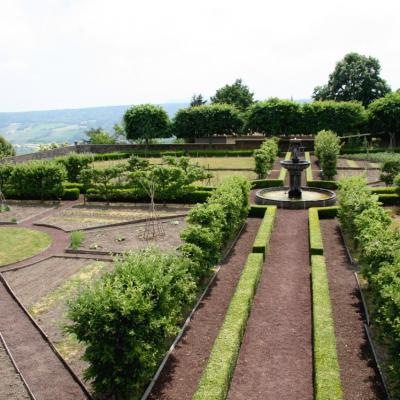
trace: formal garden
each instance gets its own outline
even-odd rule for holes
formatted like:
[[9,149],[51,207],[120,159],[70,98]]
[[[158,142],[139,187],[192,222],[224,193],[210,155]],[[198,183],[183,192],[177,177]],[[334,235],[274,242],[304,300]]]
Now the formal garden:
[[[0,165],[0,346],[10,356],[0,380],[6,383],[11,369],[19,379],[9,398],[56,398],[62,392],[66,399],[293,399],[339,400],[350,399],[395,399],[400,397],[400,260],[400,153],[395,145],[399,131],[400,93],[391,93],[369,101],[323,98],[304,104],[279,99],[237,104],[196,104],[178,111],[172,122],[158,107],[147,105],[133,107],[125,113],[124,126],[127,138],[144,140],[146,151],[101,153],[71,153],[56,157],[19,162],[6,158]],[[263,139],[259,147],[251,150],[219,150],[193,151],[151,150],[151,140],[172,134],[185,141],[222,134],[255,133]],[[312,148],[305,149],[300,138],[312,140]],[[318,197],[316,204],[305,196],[311,193]],[[273,200],[277,192],[285,198]]]

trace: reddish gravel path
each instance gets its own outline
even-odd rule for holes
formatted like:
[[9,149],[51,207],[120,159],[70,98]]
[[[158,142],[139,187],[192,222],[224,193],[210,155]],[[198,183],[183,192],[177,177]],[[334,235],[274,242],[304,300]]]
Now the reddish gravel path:
[[0,325],[2,334],[19,369],[37,399],[46,400],[70,400],[89,399],[83,390],[77,383],[49,346],[35,326],[9,293],[3,284],[0,284]]
[[376,400],[385,398],[373,358],[364,329],[364,318],[360,296],[354,275],[354,270],[348,260],[337,222],[333,220],[321,220],[322,233],[325,244],[325,250],[331,300],[332,304],[336,338],[342,385],[345,399],[358,400]]
[[270,252],[266,259],[264,269],[251,312],[228,397],[233,400],[311,400],[313,396],[311,305],[307,214],[306,210],[278,210],[277,220],[272,234]]
[[170,357],[154,389],[149,398],[153,400],[190,400],[196,389],[202,373],[207,363],[212,346],[221,326],[247,257],[251,249],[257,231],[260,224],[260,219],[249,218],[247,225],[230,254],[223,264],[217,277],[200,306],[196,312],[181,340]]

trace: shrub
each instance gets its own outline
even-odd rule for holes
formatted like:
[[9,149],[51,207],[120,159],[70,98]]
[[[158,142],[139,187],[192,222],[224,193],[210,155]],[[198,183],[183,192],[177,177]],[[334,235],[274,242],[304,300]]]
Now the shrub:
[[270,139],[263,142],[259,149],[254,151],[255,167],[255,171],[260,179],[264,178],[267,174],[269,170],[271,170],[276,158],[278,154],[278,145],[276,139]]
[[338,183],[335,181],[322,180],[318,180],[314,181],[315,180],[309,180],[311,181],[307,181],[307,186],[311,187],[327,189],[332,190],[336,190],[338,187]]
[[400,174],[400,160],[388,160],[383,163],[383,164],[381,168],[380,180],[384,182],[387,186],[393,184],[395,177]]
[[49,199],[58,199],[63,195],[64,189],[62,184],[66,177],[66,171],[64,166],[54,162],[48,161],[30,161],[25,163],[17,164],[13,168],[12,174],[9,179],[10,188],[9,189],[11,196],[19,199],[38,199],[42,200]]
[[80,192],[78,188],[67,188],[69,189],[64,189],[64,192],[62,196],[62,200],[78,200],[79,198]]
[[6,185],[9,184],[12,173],[14,169],[15,164],[4,163],[0,163],[0,190],[3,191]]
[[336,172],[337,157],[340,152],[340,138],[332,131],[328,131],[324,130],[319,132],[314,141],[315,154],[319,159],[320,165],[322,169],[323,175],[329,179],[331,179],[336,175],[337,171]]
[[16,153],[14,148],[12,144],[6,140],[3,136],[0,135],[0,159],[7,157],[15,156]]
[[310,255],[323,255],[324,251],[321,231],[318,212],[318,208],[310,208],[308,213],[309,231],[309,237]]
[[277,206],[269,206],[265,213],[259,229],[255,238],[252,251],[255,253],[262,253],[264,258],[268,252],[270,238],[271,238],[273,228],[276,216],[277,210]]
[[259,188],[263,188],[276,187],[283,186],[283,181],[279,179],[258,179],[260,180],[255,180],[251,181],[251,188],[254,189]]
[[86,153],[88,154],[80,154],[72,152],[65,156],[60,157],[56,157],[54,160],[59,163],[65,166],[67,173],[67,178],[69,182],[76,182],[81,171],[87,168],[92,163],[94,159],[92,154]]
[[82,231],[78,231],[80,230],[71,232],[70,237],[70,245],[73,250],[77,250],[81,245],[85,238],[85,233]]
[[187,258],[171,253],[162,252],[156,248],[151,247],[141,251],[127,254],[115,260],[115,271],[104,275],[94,284],[88,286],[80,292],[75,300],[69,302],[68,318],[73,322],[65,329],[69,332],[75,334],[78,339],[86,344],[84,359],[90,363],[85,372],[85,377],[92,380],[95,391],[105,396],[115,396],[115,398],[129,398],[139,395],[154,373],[168,345],[171,336],[177,333],[179,323],[187,306],[193,302],[196,286],[189,272],[192,262]]

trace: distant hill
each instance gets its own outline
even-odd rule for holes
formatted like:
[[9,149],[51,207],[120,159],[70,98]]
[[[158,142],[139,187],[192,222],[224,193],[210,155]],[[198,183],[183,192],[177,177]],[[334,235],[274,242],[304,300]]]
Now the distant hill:
[[[12,143],[18,145],[29,144],[52,143],[52,142],[61,143],[67,141],[70,143],[86,138],[84,132],[88,129],[101,127],[106,130],[112,132],[112,128],[115,123],[120,123],[124,113],[129,106],[125,105],[123,106],[114,106],[72,109],[40,111],[24,112],[6,112],[0,113],[0,134]],[[186,107],[188,103],[168,103],[160,105],[167,111],[171,118],[179,108]],[[20,146],[16,146],[18,152],[22,152],[17,148]]]

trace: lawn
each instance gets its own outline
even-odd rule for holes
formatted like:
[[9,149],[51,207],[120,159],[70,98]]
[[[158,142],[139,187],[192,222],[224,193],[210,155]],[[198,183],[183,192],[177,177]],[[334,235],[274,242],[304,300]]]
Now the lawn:
[[[238,170],[242,169],[249,170],[254,170],[254,159],[250,157],[191,157],[191,161],[207,168],[214,169],[233,169]],[[126,164],[128,160],[108,160],[106,161],[98,161],[94,162],[94,168],[102,168],[118,164]],[[147,158],[147,160],[154,164],[159,164],[162,162],[162,158]]]
[[49,247],[52,241],[51,237],[48,234],[23,228],[5,227],[0,227],[0,266],[19,261],[37,254]]

